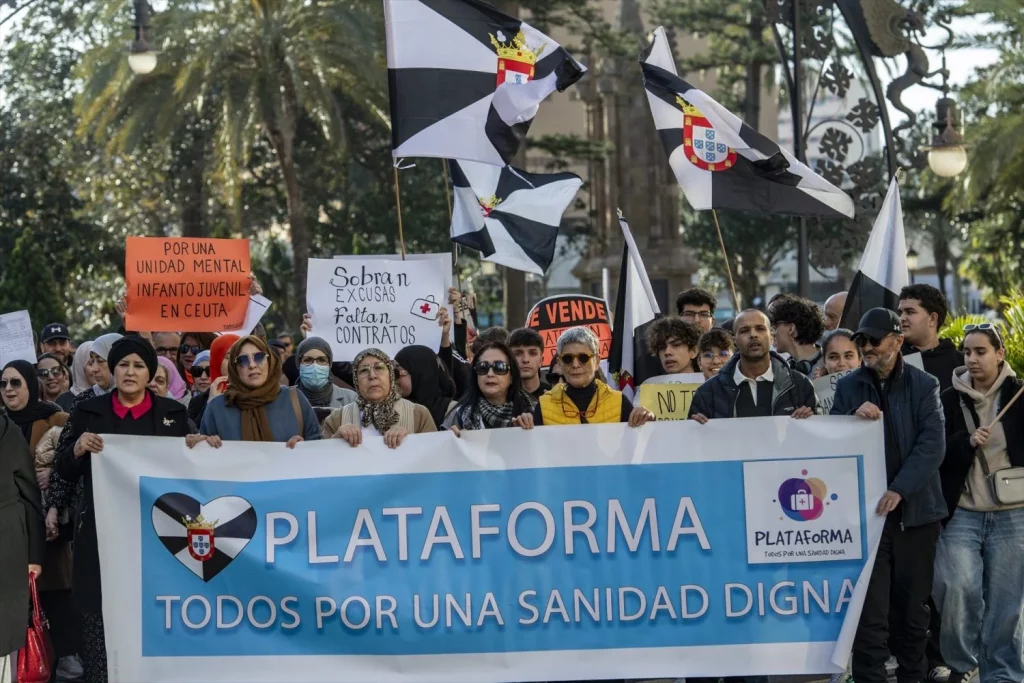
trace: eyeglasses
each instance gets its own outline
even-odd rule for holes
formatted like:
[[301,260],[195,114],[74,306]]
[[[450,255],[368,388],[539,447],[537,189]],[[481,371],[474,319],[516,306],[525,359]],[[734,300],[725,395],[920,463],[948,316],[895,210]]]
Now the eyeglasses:
[[193,366],[192,373],[193,377],[211,376],[211,370],[210,366],[203,367],[199,366]]
[[323,367],[330,365],[329,359],[325,356],[316,358],[305,356],[300,361],[301,365],[309,367],[315,365],[313,364]]
[[[179,351],[179,347],[155,347],[155,352],[159,355],[166,356]],[[197,347],[190,347],[193,348],[199,348]],[[186,347],[180,347],[183,349]]]
[[702,354],[702,359],[710,361],[714,360],[716,358],[727,358],[731,356],[732,352],[725,350],[720,350],[717,354],[713,352],[709,351]]
[[474,370],[478,376],[486,376],[492,369],[496,375],[501,376],[507,375],[510,371],[510,364],[504,361],[486,362],[482,361],[474,364]]
[[63,369],[60,367],[56,367],[51,369],[38,369],[37,372],[38,376],[42,379],[47,379],[51,377],[56,378],[63,376]]
[[389,369],[388,365],[382,362],[373,364],[372,366],[363,366],[357,369],[357,376],[364,379],[373,376],[388,374],[389,373]]
[[681,317],[685,320],[692,320],[696,318],[703,320],[708,320],[712,318],[713,314],[708,311],[702,311],[698,312],[694,311],[686,311],[681,314]]
[[574,360],[578,360],[581,365],[586,365],[595,357],[591,354],[583,353],[577,354],[562,354],[559,359],[564,366],[571,366]]
[[19,389],[24,386],[24,382],[20,379],[15,378],[8,380],[0,380],[0,390],[5,390],[9,386],[14,389]]
[[267,358],[267,354],[263,352],[258,352],[251,355],[244,355],[238,356],[235,360],[235,364],[243,368],[247,368],[253,365],[260,366],[266,362]]
[[873,347],[879,347],[883,341],[891,335],[888,334],[881,338],[878,338],[864,334],[862,334],[857,336],[855,343],[859,348],[863,348],[869,345]]
[[[192,345],[182,344],[178,349],[181,354],[187,354],[191,352],[193,355],[197,355],[203,351],[202,347],[198,345]],[[157,351],[159,352],[159,348]]]

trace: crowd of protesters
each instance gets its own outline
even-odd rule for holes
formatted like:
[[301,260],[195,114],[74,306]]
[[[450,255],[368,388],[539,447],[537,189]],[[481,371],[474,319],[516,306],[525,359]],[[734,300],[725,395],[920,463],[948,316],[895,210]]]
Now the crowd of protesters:
[[[62,678],[106,681],[107,669],[90,457],[103,451],[103,434],[179,437],[191,448],[203,443],[217,449],[226,441],[282,442],[293,449],[306,440],[338,439],[354,450],[373,437],[394,449],[416,434],[446,430],[459,438],[465,431],[621,422],[637,429],[656,417],[648,408],[630,401],[601,373],[599,340],[588,327],[574,327],[561,334],[551,366],[543,366],[545,343],[537,330],[491,328],[474,335],[459,293],[453,289],[437,320],[443,331],[440,351],[412,345],[394,355],[369,347],[350,360],[334,358],[330,342],[311,335],[308,317],[298,345],[288,333],[269,340],[261,325],[245,336],[198,333],[111,333],[75,346],[64,323],[52,323],[40,330],[38,363],[15,361],[3,368],[0,390],[5,410],[0,426],[0,655],[22,646],[28,601],[24,570],[38,576]],[[873,511],[885,517],[884,530],[853,645],[852,673],[857,683],[887,681],[887,660],[895,656],[900,683],[934,680],[960,683],[979,667],[982,683],[1024,682],[1024,562],[1024,502],[994,486],[993,473],[1024,465],[1024,401],[996,419],[1022,385],[1009,364],[1000,331],[992,325],[968,326],[960,349],[938,335],[948,316],[944,296],[928,285],[913,285],[901,291],[898,311],[877,308],[866,312],[854,330],[840,327],[847,293],[836,293],[823,306],[790,294],[775,296],[764,310],[745,309],[730,321],[716,321],[716,297],[696,287],[678,295],[675,314],[649,324],[645,342],[664,374],[702,375],[688,414],[693,421],[775,416],[812,421],[820,410],[813,381],[840,372],[830,413],[883,422],[888,489]],[[923,371],[904,359],[919,352]]]

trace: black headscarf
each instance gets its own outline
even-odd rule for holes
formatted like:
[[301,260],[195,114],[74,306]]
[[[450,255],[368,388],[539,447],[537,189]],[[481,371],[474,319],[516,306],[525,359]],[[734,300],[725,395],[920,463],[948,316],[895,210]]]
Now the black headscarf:
[[415,345],[403,348],[396,354],[395,359],[401,367],[409,373],[413,389],[407,400],[425,407],[430,411],[436,426],[440,427],[443,422],[453,398],[454,386],[450,377],[441,367],[436,353],[426,346]]
[[32,428],[35,422],[47,419],[54,414],[62,411],[57,405],[41,401],[39,397],[40,393],[39,380],[34,366],[29,362],[22,360],[15,360],[8,363],[3,369],[5,371],[10,368],[14,368],[27,385],[29,396],[26,406],[21,410],[17,411],[7,410],[7,414],[13,422],[19,426],[27,442],[31,441]]
[[116,341],[112,346],[107,356],[108,365],[112,375],[118,363],[126,357],[133,354],[137,354],[146,366],[149,373],[147,383],[153,379],[156,373],[158,362],[155,350],[149,342],[141,337],[131,336],[126,336]]

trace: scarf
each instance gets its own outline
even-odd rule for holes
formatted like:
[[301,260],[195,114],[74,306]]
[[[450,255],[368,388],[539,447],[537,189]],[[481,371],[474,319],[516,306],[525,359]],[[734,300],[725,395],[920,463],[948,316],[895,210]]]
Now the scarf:
[[[462,429],[471,430],[496,429],[511,427],[513,419],[519,416],[514,413],[514,404],[511,400],[499,406],[492,403],[480,395],[473,404],[460,406],[457,410],[458,420],[462,425]],[[528,394],[522,393],[522,399],[526,406],[532,407],[534,401]]]
[[92,341],[86,341],[78,347],[73,360],[73,384],[71,388],[71,392],[75,397],[91,388],[90,387],[85,368],[89,361]]
[[[281,361],[277,353],[270,348],[264,340],[255,336],[248,336],[241,339],[231,347],[229,358],[229,385],[225,395],[226,404],[237,407],[241,412],[241,432],[243,441],[252,442],[271,442],[275,439],[266,410],[266,405],[275,401],[280,392]],[[262,386],[254,389],[250,388],[243,383],[236,361],[242,347],[247,344],[252,344],[267,356],[268,377]]]
[[380,360],[389,367],[390,383],[390,388],[386,398],[376,403],[368,402],[361,393],[357,394],[357,404],[360,410],[362,427],[372,426],[383,435],[398,423],[400,418],[395,406],[400,399],[398,392],[396,375],[393,362],[387,354],[378,349],[371,348],[360,352],[355,358],[352,365],[355,372],[363,358],[369,356]]
[[188,387],[180,375],[175,364],[166,357],[161,356],[157,358],[159,366],[164,367],[168,380],[168,396],[176,400],[181,400],[188,392]]
[[44,402],[39,399],[39,381],[34,366],[29,362],[22,360],[14,360],[5,365],[3,370],[14,369],[22,378],[28,389],[29,397],[25,407],[18,411],[7,410],[8,415],[11,419],[21,430],[26,442],[30,444],[33,426],[37,421],[46,420],[55,413],[61,412],[60,408],[52,403]]

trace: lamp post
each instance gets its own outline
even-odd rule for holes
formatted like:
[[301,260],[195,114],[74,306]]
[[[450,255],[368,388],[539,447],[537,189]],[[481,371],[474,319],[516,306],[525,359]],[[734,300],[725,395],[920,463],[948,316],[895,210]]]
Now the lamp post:
[[128,58],[129,66],[136,75],[145,75],[150,73],[157,67],[157,52],[153,50],[149,42],[149,22],[150,8],[148,0],[134,0],[135,24],[134,22],[135,36]]
[[944,178],[951,178],[957,176],[966,168],[968,161],[966,147],[963,137],[955,126],[956,114],[957,110],[955,101],[945,95],[936,102],[936,120],[933,125],[936,132],[931,145],[922,148],[927,154],[927,162],[930,169],[937,175]]
[[910,280],[910,284],[915,284],[915,277],[919,264],[919,254],[912,248],[906,253],[906,261]]

